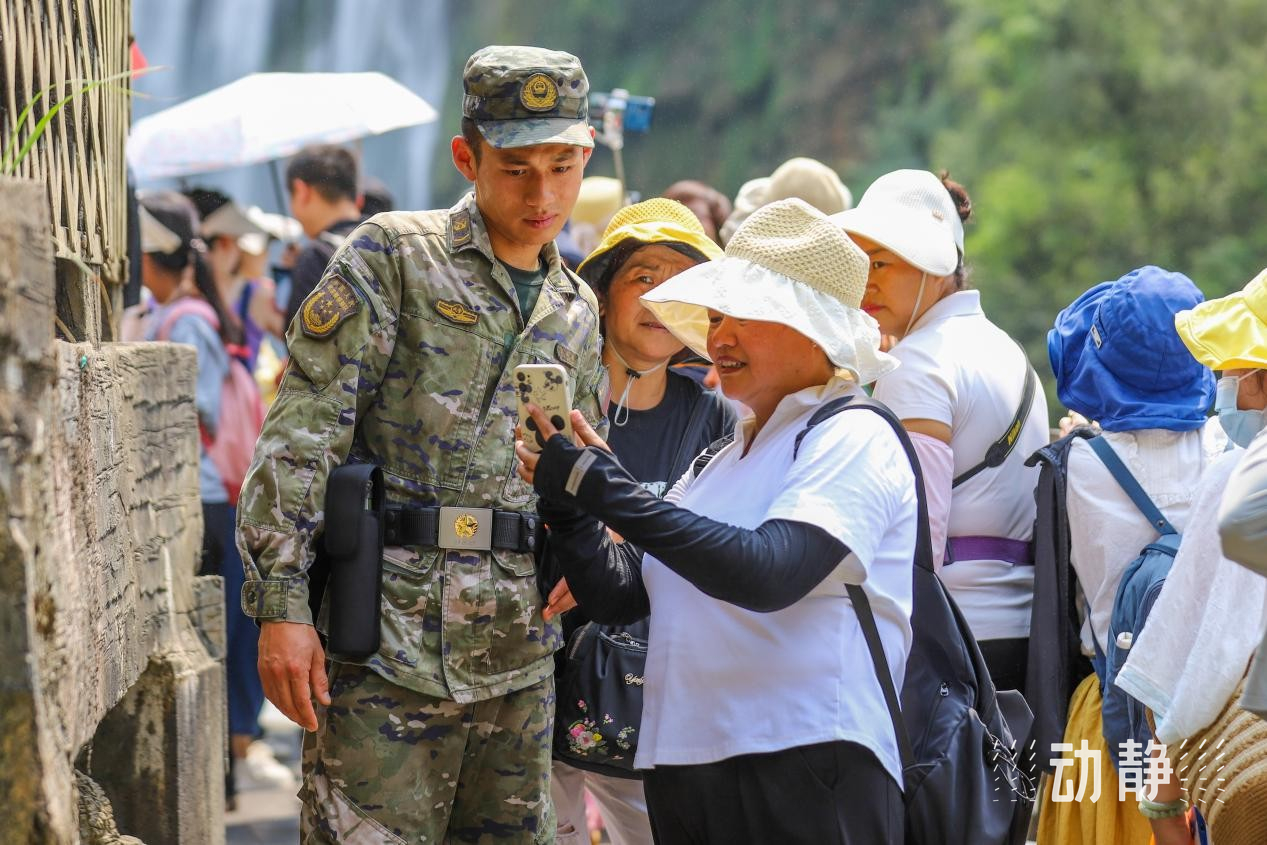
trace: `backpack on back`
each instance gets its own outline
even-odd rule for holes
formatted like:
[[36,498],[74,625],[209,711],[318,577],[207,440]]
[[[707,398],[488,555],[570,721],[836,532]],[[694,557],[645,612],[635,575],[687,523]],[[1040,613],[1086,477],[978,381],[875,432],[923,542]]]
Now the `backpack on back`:
[[[199,426],[200,438],[226,489],[230,504],[236,506],[243,482],[250,465],[264,419],[264,406],[258,389],[244,361],[233,348],[227,347],[229,362],[228,372],[222,385],[216,430],[213,436],[200,421]],[[210,324],[215,331],[219,332],[220,322],[212,306],[202,299],[186,297],[171,305],[164,315],[157,334],[157,340],[168,341],[176,322],[186,316],[196,316]]]
[[1034,724],[1031,736],[1034,761],[1038,770],[1054,773],[1050,752],[1054,744],[1063,741],[1067,721],[1068,709],[1074,690],[1093,670],[1092,663],[1082,654],[1080,631],[1082,626],[1075,573],[1070,562],[1070,536],[1066,495],[1068,456],[1074,442],[1095,436],[1095,431],[1088,426],[1079,426],[1063,437],[1039,449],[1026,460],[1026,465],[1040,467],[1035,489],[1036,513],[1033,535],[1034,559],[1034,588],[1025,689],[1034,710]]
[[1110,628],[1106,633],[1107,651],[1102,650],[1093,630],[1096,658],[1093,664],[1099,677],[1102,697],[1103,734],[1115,766],[1119,765],[1123,743],[1132,740],[1139,743],[1141,752],[1153,735],[1143,705],[1113,683],[1129,655],[1131,647],[1141,631],[1170,571],[1181,540],[1181,535],[1159,510],[1109,444],[1100,436],[1087,442],[1124,491],[1160,536],[1145,546],[1126,568],[1117,589],[1110,619]]
[[910,439],[892,411],[873,399],[851,396],[829,402],[815,412],[797,440],[797,446],[812,427],[841,412],[861,408],[880,415],[892,427],[912,466],[918,500],[918,530],[913,571],[912,643],[899,702],[867,596],[860,586],[849,585],[848,592],[860,621],[893,724],[904,772],[906,842],[910,845],[997,845],[1022,841],[1037,791],[1031,779],[1021,770],[1013,738],[1027,735],[1031,713],[1019,692],[997,692],[971,630],[934,569],[922,473]]

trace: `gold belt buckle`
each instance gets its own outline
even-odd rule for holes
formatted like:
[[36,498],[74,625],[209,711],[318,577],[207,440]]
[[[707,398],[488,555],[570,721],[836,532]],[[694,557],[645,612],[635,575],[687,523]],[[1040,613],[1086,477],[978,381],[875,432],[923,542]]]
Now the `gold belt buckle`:
[[493,522],[493,509],[486,508],[441,507],[439,513],[438,547],[446,549],[471,550],[491,550]]

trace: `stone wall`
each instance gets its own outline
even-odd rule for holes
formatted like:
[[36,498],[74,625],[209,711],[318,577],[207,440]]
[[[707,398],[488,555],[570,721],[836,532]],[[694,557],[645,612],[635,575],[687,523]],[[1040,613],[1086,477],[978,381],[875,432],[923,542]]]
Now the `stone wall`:
[[[224,690],[221,664],[223,603],[217,580],[195,577],[202,522],[197,490],[198,442],[193,396],[196,363],[192,349],[165,344],[71,344],[54,339],[55,287],[50,231],[42,185],[0,180],[0,516],[0,796],[0,838],[7,842],[79,842],[81,810],[75,762],[109,801],[119,831],[149,843],[215,843],[223,840]],[[85,790],[84,801],[100,803],[97,790]],[[82,815],[99,818],[111,809],[99,807]]]

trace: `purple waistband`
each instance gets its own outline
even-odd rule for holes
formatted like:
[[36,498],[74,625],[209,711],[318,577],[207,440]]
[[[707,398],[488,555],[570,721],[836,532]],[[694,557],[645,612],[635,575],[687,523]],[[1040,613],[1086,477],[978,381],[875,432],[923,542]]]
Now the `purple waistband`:
[[976,561],[983,560],[1002,561],[1017,565],[1034,565],[1031,542],[996,537],[978,536],[961,536],[949,538],[947,542],[947,551],[943,565],[949,565],[958,561]]

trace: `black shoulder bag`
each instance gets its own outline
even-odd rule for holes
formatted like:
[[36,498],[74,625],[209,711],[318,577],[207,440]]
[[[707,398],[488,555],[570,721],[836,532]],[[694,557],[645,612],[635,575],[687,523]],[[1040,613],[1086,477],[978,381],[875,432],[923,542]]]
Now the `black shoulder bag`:
[[617,777],[641,779],[633,765],[641,719],[649,618],[629,625],[606,626],[590,621],[572,633],[558,679],[553,749],[554,757],[578,768]]

